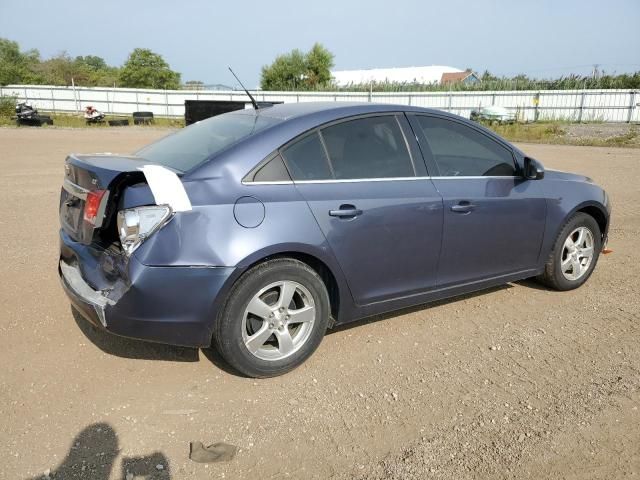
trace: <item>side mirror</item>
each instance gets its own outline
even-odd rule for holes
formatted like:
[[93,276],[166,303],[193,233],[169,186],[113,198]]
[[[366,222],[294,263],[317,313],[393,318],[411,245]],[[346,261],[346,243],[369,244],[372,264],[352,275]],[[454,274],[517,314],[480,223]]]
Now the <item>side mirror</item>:
[[542,164],[538,161],[530,157],[524,157],[524,177],[529,180],[539,180],[544,178],[544,168]]

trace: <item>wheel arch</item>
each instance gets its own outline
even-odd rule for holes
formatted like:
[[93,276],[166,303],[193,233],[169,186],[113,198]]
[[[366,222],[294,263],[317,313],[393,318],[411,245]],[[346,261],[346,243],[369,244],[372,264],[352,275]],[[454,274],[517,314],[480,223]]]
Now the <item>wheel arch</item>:
[[330,327],[342,320],[354,308],[348,287],[339,266],[324,249],[318,251],[305,245],[298,245],[284,244],[255,252],[238,263],[236,270],[233,275],[229,277],[217,297],[213,307],[214,313],[213,318],[217,318],[218,314],[223,311],[229,294],[233,287],[242,276],[252,268],[269,260],[277,258],[291,258],[303,262],[318,273],[326,286],[330,301],[331,312]]
[[244,272],[248,271],[254,267],[267,261],[278,258],[289,258],[297,260],[311,267],[321,278],[326,287],[330,302],[331,316],[329,323],[330,329],[335,324],[339,315],[341,294],[339,285],[335,275],[330,267],[322,260],[316,256],[305,252],[289,250],[271,254],[264,257],[252,263],[245,268]]
[[[609,223],[609,211],[606,206],[600,202],[592,200],[588,200],[580,203],[563,215],[556,217],[562,220],[559,221],[557,227],[553,233],[552,242],[547,252],[541,273],[537,278],[542,283],[553,289],[562,291],[577,288],[587,280],[595,267],[595,262],[597,262],[598,252],[591,252],[595,260],[588,268],[586,276],[582,274],[577,278],[570,278],[562,275],[558,269],[562,259],[562,254],[557,256],[558,252],[554,250],[557,246],[562,251],[562,245],[565,244],[565,237],[560,237],[572,220],[578,214],[587,215],[591,220],[597,224],[600,230],[601,240],[600,249],[602,249],[607,235]],[[575,222],[571,228],[576,228]],[[574,232],[570,228],[567,232]],[[584,222],[583,219],[577,226]]]
[[600,232],[603,240],[605,235],[607,234],[609,221],[609,216],[604,205],[599,204],[595,202],[588,202],[584,205],[580,206],[573,211],[568,218],[576,213],[585,213],[589,215],[594,218],[600,229]]
[[547,256],[552,250],[558,236],[568,221],[577,213],[585,213],[591,216],[597,222],[601,232],[601,241],[603,241],[607,233],[609,222],[609,215],[605,206],[600,202],[592,200],[586,201],[576,205],[560,218],[562,218],[553,231],[553,235],[549,239],[550,242],[544,251],[546,252],[541,258],[546,261]]
[[556,238],[568,220],[577,213],[585,213],[591,216],[598,224],[602,238],[603,239],[607,232],[609,221],[609,214],[605,206],[601,203],[593,200],[582,202],[575,206],[565,215],[564,219],[556,230],[554,238]]

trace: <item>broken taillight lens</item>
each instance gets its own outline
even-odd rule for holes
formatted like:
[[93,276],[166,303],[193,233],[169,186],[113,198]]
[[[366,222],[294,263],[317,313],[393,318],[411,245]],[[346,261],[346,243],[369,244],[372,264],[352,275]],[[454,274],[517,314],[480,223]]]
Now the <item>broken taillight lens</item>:
[[107,191],[105,190],[95,190],[87,193],[84,209],[84,220],[92,225],[96,224],[98,214],[100,210],[101,203],[104,196]]
[[125,253],[129,255],[152,234],[163,226],[172,217],[172,211],[170,207],[165,205],[159,205],[157,206],[143,206],[119,211],[117,215],[117,222],[118,230],[122,247]]

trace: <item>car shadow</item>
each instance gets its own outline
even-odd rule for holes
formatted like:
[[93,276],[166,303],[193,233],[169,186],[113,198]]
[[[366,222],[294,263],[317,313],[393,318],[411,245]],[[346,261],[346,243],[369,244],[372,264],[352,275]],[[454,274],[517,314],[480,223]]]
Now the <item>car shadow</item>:
[[338,325],[327,331],[327,335],[346,331],[361,326],[420,311],[426,311],[437,307],[480,296],[490,293],[513,288],[511,283],[502,285],[445,299],[392,311],[388,313],[368,317],[344,324]]
[[[87,338],[103,352],[120,357],[134,359],[161,360],[179,362],[196,362],[200,360],[199,350],[201,351],[204,357],[219,369],[231,375],[244,377],[244,375],[230,367],[213,347],[199,349],[194,348],[174,346],[121,337],[99,329],[83,318],[81,314],[71,307],[72,314],[77,325]],[[327,330],[327,335],[343,332],[357,327],[420,311],[424,311],[463,300],[473,298],[497,291],[513,288],[513,284],[509,283],[495,287],[424,304],[393,311],[385,314],[376,315],[336,326],[331,329]],[[515,283],[529,288],[548,291],[552,291],[533,280],[523,280]]]
[[[69,451],[62,462],[56,467],[28,480],[82,479],[103,480],[109,479],[120,450],[117,433],[111,425],[105,422],[91,424],[86,427],[73,439]],[[134,478],[140,480],[167,480],[172,478],[168,458],[161,452],[156,451],[148,455],[122,458],[120,476],[114,477],[119,479]]]
[[161,360],[179,362],[195,362],[199,361],[198,348],[182,347],[150,342],[122,337],[104,331],[94,326],[88,321],[72,306],[71,310],[74,320],[79,328],[86,337],[103,352],[120,357],[134,359]]
[[213,347],[199,349],[195,348],[175,346],[138,340],[119,336],[102,330],[89,323],[72,305],[71,310],[74,320],[81,331],[90,341],[102,351],[108,354],[124,358],[135,359],[172,361],[177,362],[200,362],[200,350],[206,359],[221,370],[232,375],[239,376],[244,376],[231,368]]
[[204,357],[211,362],[214,366],[228,374],[239,377],[248,378],[249,377],[240,372],[235,370],[228,364],[226,362],[213,346],[208,348],[202,348],[201,351]]
[[532,278],[528,278],[530,279],[521,280],[513,283],[529,288],[554,293],[559,293],[559,291],[549,288]]

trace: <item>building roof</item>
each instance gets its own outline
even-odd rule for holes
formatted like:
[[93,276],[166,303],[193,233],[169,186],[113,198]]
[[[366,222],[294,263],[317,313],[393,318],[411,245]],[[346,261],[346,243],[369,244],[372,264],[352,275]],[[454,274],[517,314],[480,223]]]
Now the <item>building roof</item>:
[[459,72],[447,72],[443,73],[440,82],[442,84],[459,82],[463,81],[470,76],[473,76],[477,78],[475,74],[469,70]]
[[382,83],[386,82],[393,83],[417,83],[426,84],[439,83],[445,73],[465,73],[465,71],[454,67],[446,66],[434,66],[389,68],[382,68],[358,70],[351,70],[335,71],[331,74],[338,86],[347,86],[351,84],[368,84],[372,82]]

